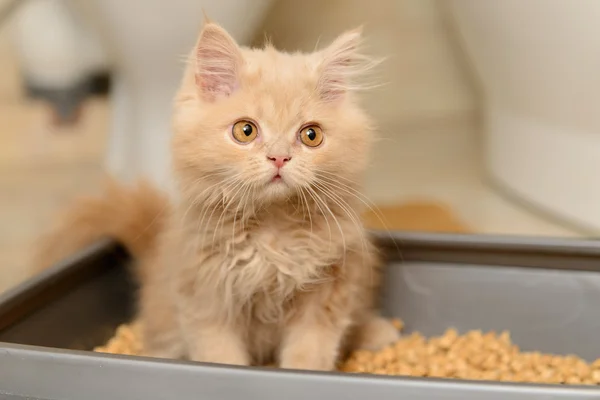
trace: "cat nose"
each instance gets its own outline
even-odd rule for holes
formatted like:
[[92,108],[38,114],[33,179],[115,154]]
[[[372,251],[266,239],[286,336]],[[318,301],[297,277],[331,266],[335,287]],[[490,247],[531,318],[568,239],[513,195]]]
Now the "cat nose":
[[281,168],[284,164],[290,160],[291,160],[291,157],[285,156],[267,156],[267,159],[273,162],[277,168]]

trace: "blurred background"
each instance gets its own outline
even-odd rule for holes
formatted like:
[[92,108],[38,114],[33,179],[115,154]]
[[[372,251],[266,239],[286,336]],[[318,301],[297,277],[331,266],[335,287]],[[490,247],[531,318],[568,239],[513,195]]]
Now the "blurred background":
[[[598,88],[596,46],[600,2],[557,0],[376,0],[303,0],[57,0],[0,0],[0,291],[30,276],[27,261],[35,237],[50,223],[54,214],[78,194],[97,191],[105,170],[127,180],[143,175],[168,188],[166,147],[169,133],[170,103],[182,70],[181,60],[194,43],[202,21],[202,8],[243,44],[262,44],[266,33],[279,49],[312,51],[318,43],[325,44],[344,30],[364,24],[369,54],[388,57],[377,74],[383,86],[363,96],[365,106],[378,122],[381,134],[366,181],[366,194],[377,207],[388,229],[566,237],[589,236],[600,230],[600,198],[594,178],[600,165],[600,119],[595,111]],[[383,228],[383,223],[371,212],[364,216],[370,227]]]

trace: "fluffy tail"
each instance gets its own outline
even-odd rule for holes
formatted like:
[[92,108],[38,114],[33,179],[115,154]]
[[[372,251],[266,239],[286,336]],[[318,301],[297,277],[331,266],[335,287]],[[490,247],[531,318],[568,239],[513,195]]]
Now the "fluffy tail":
[[143,181],[132,187],[126,187],[109,178],[106,183],[102,196],[94,198],[80,198],[59,217],[57,225],[41,238],[33,257],[34,272],[38,272],[49,267],[102,238],[109,237],[121,242],[135,258],[141,258],[154,249],[157,237],[164,227],[169,205],[166,195]]

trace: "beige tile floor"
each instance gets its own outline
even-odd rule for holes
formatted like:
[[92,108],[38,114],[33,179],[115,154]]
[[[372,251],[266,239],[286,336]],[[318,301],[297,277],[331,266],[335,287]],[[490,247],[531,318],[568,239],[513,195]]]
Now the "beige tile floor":
[[[42,228],[47,225],[55,211],[78,193],[94,190],[101,176],[110,105],[107,101],[92,99],[86,103],[81,121],[75,127],[59,128],[51,126],[49,110],[44,104],[26,100],[21,93],[18,67],[6,42],[0,38],[0,167],[0,292],[28,277],[27,258],[33,241]],[[447,204],[473,231],[485,233],[573,236],[577,233],[540,218],[504,200],[483,184],[481,169],[476,143],[477,129],[468,116],[445,121],[422,121],[417,124],[399,120],[382,121],[383,139],[377,144],[374,161],[367,182],[367,195],[378,204],[395,204],[409,200],[435,200]]]

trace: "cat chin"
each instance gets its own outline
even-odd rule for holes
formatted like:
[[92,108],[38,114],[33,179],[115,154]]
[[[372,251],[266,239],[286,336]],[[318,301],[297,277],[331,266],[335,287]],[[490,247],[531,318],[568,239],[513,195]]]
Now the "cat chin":
[[278,181],[267,184],[264,189],[262,196],[265,202],[270,202],[268,203],[283,201],[288,199],[293,196],[295,192],[288,184],[283,181]]

